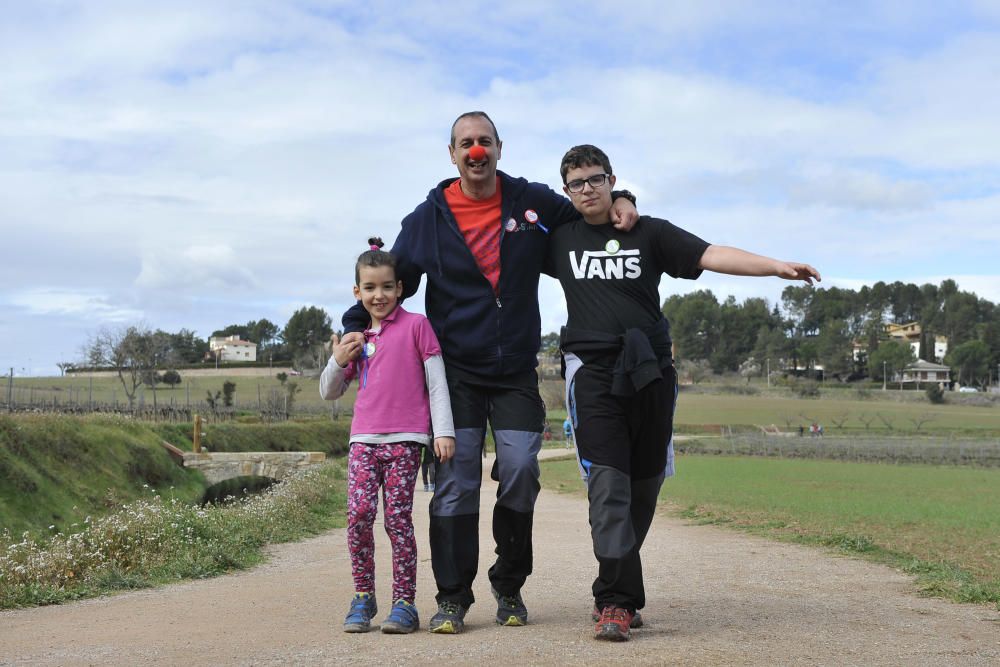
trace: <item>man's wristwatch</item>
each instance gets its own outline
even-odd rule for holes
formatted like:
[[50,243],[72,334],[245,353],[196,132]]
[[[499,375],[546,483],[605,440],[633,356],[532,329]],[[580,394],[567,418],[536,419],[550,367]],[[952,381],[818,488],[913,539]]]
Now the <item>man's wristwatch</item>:
[[612,201],[613,201],[620,197],[623,197],[630,201],[634,205],[636,205],[636,198],[630,191],[626,190],[619,190],[615,191],[612,191]]

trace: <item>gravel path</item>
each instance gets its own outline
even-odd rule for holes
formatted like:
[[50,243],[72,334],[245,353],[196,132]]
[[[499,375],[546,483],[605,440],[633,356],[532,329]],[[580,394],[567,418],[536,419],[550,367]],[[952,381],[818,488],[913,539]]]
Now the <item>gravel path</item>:
[[[740,665],[1000,665],[1000,615],[994,609],[916,597],[910,578],[887,568],[795,545],[776,543],[711,526],[695,526],[678,519],[657,516],[644,550],[648,605],[643,614],[647,624],[626,644],[597,643],[591,639],[589,586],[594,572],[584,499],[542,491],[535,520],[535,572],[523,591],[530,613],[530,626],[520,628],[497,627],[493,622],[494,605],[485,573],[492,555],[489,513],[482,515],[482,561],[475,591],[478,601],[469,612],[465,635],[435,636],[424,631],[408,636],[346,634],[339,630],[352,590],[344,533],[339,529],[302,542],[274,547],[269,564],[234,575],[64,605],[0,613],[0,665],[352,664],[357,665],[575,664],[626,661],[633,664]],[[425,624],[434,610],[433,587],[427,544],[427,494],[418,490],[415,516],[421,552],[417,604]],[[388,544],[379,527],[378,590],[384,616],[390,602]],[[487,513],[496,488],[486,481],[482,495]]]

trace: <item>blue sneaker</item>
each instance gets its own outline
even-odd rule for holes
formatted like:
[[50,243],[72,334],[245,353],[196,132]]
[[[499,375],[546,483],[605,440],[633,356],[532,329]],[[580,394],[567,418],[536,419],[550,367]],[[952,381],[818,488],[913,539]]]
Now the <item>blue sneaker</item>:
[[381,632],[387,634],[408,634],[413,632],[419,628],[420,624],[417,610],[414,605],[400,598],[394,603],[390,612],[386,619],[381,623]]
[[361,633],[368,632],[371,628],[371,620],[377,612],[377,602],[373,593],[367,593],[357,592],[351,600],[351,605],[348,613],[345,619],[343,628],[345,632],[352,633]]

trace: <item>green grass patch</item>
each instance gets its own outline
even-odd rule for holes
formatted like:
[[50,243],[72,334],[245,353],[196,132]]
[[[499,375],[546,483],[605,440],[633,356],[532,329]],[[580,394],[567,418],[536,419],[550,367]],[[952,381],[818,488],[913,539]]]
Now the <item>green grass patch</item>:
[[689,425],[775,425],[784,430],[796,430],[800,424],[807,427],[813,420],[823,424],[827,433],[867,431],[875,433],[906,432],[928,432],[951,432],[1000,434],[1000,409],[994,406],[936,405],[918,401],[897,401],[892,393],[884,397],[877,391],[868,399],[823,396],[818,399],[804,399],[766,395],[753,396],[680,392],[675,420],[680,433]]
[[163,498],[153,493],[95,521],[86,521],[78,531],[44,538],[13,538],[9,532],[0,534],[0,608],[56,603],[118,591],[153,586],[182,579],[207,577],[256,565],[264,559],[260,548],[267,544],[285,542],[344,525],[346,477],[342,460],[316,467],[273,486],[264,493],[227,504],[201,507]]
[[[762,459],[745,457],[679,456],[677,476],[665,483],[660,502],[667,511],[701,524],[721,524],[772,538],[820,546],[884,563],[915,575],[921,592],[964,602],[989,602],[1000,606],[1000,470],[916,465],[886,465],[817,460]],[[543,484],[548,488],[584,494],[574,460],[543,463]]]
[[[70,532],[88,517],[97,518],[129,502],[146,497],[152,488],[166,499],[190,503],[199,500],[207,485],[201,473],[179,467],[160,444],[164,440],[182,449],[191,450],[192,424],[153,424],[115,416],[0,415],[0,527],[16,535],[28,530],[49,534],[56,532]],[[283,422],[271,425],[229,423],[205,425],[203,442],[210,451],[322,451],[333,457],[344,453],[348,444],[350,421],[323,418],[302,422]]]
[[160,444],[157,434],[140,423],[113,417],[71,417],[44,415],[0,416],[0,496],[0,526],[15,534],[28,530],[67,531],[90,515],[97,515],[147,494],[149,488],[157,489],[164,497],[190,502],[199,499],[205,485],[201,474],[178,467]]
[[[154,391],[152,387],[144,385],[138,389],[135,400],[149,406],[153,405],[155,392],[157,405],[163,407],[173,405],[179,407],[190,406],[196,410],[204,403],[207,392],[221,391],[225,382],[230,381],[236,384],[234,403],[240,409],[256,409],[259,400],[263,406],[273,397],[281,406],[286,392],[282,383],[275,376],[249,376],[227,373],[223,370],[211,375],[196,375],[181,369],[182,383],[173,387],[159,383]],[[17,404],[72,405],[88,406],[92,400],[94,404],[128,406],[128,401],[118,376],[83,377],[71,375],[63,377],[14,377],[13,398]],[[300,389],[295,398],[295,405],[312,411],[332,409],[333,402],[323,400],[318,393],[319,377],[293,376],[287,380],[296,383]],[[352,383],[338,404],[342,410],[351,411],[356,397],[356,383]],[[2,388],[6,399],[6,382]]]

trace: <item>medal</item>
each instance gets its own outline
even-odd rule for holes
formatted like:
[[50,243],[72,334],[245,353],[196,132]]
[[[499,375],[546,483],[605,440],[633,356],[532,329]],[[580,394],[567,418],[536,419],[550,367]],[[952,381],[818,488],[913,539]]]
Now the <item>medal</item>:
[[366,358],[370,358],[375,356],[376,352],[376,346],[374,342],[370,341],[365,343],[363,350],[363,353]]
[[612,255],[617,253],[620,249],[621,245],[619,241],[614,239],[612,239],[606,242],[605,251]]

